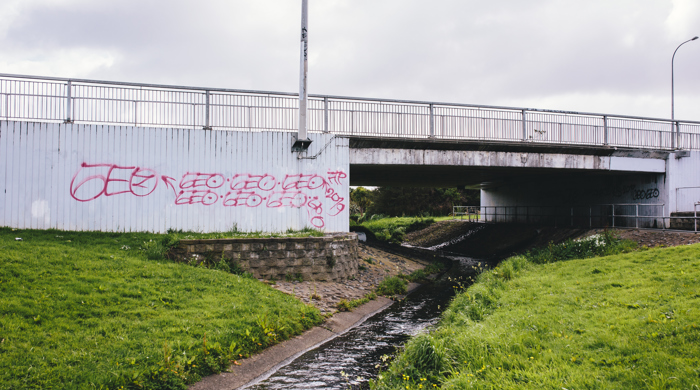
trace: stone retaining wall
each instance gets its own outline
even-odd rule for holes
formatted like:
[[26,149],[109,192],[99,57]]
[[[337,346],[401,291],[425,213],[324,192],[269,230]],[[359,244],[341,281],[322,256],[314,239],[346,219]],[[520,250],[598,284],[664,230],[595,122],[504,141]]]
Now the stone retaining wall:
[[201,263],[203,261],[219,262],[223,259],[232,264],[236,264],[259,279],[281,280],[288,276],[295,277],[301,276],[304,280],[331,281],[345,280],[356,275],[358,270],[358,256],[357,235],[353,233],[320,237],[288,238],[205,239],[199,240],[181,240],[178,247],[170,251],[169,256],[177,261]]

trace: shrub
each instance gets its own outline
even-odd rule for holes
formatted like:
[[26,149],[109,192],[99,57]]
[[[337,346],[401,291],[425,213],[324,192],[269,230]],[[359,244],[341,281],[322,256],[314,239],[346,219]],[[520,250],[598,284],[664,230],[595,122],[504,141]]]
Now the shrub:
[[407,282],[403,279],[397,276],[393,276],[384,279],[376,288],[376,293],[380,295],[390,296],[393,295],[405,294],[407,290]]

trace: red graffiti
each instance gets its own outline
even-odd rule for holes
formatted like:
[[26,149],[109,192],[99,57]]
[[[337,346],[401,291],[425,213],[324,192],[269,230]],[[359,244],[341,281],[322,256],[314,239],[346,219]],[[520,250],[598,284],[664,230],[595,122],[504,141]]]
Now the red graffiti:
[[254,192],[248,192],[238,191],[236,192],[228,192],[225,196],[223,201],[223,205],[228,207],[235,206],[258,207],[262,203],[263,199],[261,196]]
[[179,187],[183,189],[188,189],[198,187],[206,187],[211,189],[215,189],[221,187],[224,183],[224,178],[221,174],[199,173],[195,173],[187,172],[181,179]]
[[[136,196],[142,197],[151,194],[157,186],[158,182],[158,175],[152,170],[132,166],[126,167],[113,164],[89,164],[83,163],[71,180],[70,191],[71,197],[76,200],[81,202],[85,202],[93,200],[103,195],[107,197],[125,193],[130,193]],[[79,180],[78,178],[83,175],[86,176]]]
[[[342,180],[349,176],[343,171],[327,171],[326,178],[317,174],[299,174],[285,175],[284,179],[278,182],[272,174],[236,174],[228,178],[221,173],[191,172],[184,173],[179,181],[173,177],[159,174],[153,169],[112,164],[92,164],[82,163],[70,182],[70,196],[79,202],[93,201],[101,196],[109,197],[121,194],[131,194],[138,197],[145,197],[153,194],[161,180],[166,188],[173,191],[175,206],[194,205],[213,206],[221,199],[221,205],[227,207],[306,208],[309,223],[316,228],[325,227],[324,214],[335,218],[346,209],[345,200],[332,185],[341,185]],[[228,191],[224,187],[225,182],[229,182]]]
[[307,201],[307,196],[301,192],[286,192],[276,192],[271,194],[267,200],[266,206],[270,208],[287,207],[299,208],[305,205]]
[[331,183],[341,185],[340,180],[347,178],[347,174],[342,171],[329,171],[328,174],[328,181]]
[[231,184],[230,186],[231,190],[253,190],[258,189],[264,191],[271,191],[277,184],[275,181],[275,177],[267,174],[263,175],[237,174],[231,179]]
[[202,204],[208,206],[214,204],[218,200],[219,196],[214,192],[210,190],[190,190],[186,191],[182,190],[177,196],[175,202],[176,205],[181,205]]
[[286,191],[287,190],[295,190],[308,189],[313,190],[321,187],[327,184],[324,178],[318,175],[314,174],[298,174],[296,175],[286,175],[286,176],[282,183],[282,189]]

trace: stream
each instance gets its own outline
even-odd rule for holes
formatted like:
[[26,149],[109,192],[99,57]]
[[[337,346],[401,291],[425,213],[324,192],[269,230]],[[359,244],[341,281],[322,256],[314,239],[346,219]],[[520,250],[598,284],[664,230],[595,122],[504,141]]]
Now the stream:
[[465,281],[474,274],[474,266],[479,261],[468,257],[447,256],[452,262],[451,268],[436,281],[422,286],[410,294],[402,301],[396,302],[385,310],[372,316],[360,325],[316,348],[305,353],[289,364],[281,368],[268,378],[255,384],[247,389],[263,390],[272,389],[338,389],[343,388],[364,389],[369,388],[368,380],[376,377],[381,366],[385,366],[382,356],[391,355],[412,336],[437,323],[442,312],[451,301],[458,283],[466,285]]

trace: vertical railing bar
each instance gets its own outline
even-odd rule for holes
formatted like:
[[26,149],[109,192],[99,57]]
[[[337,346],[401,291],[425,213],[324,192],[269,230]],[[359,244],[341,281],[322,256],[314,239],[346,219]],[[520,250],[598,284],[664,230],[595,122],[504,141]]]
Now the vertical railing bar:
[[66,103],[66,110],[65,119],[64,123],[72,123],[71,112],[72,112],[71,107],[72,96],[71,98],[72,90],[72,81],[68,80],[67,84]]
[[430,138],[434,138],[435,137],[434,130],[434,108],[433,104],[430,104],[429,107],[429,118],[430,124],[429,122],[430,132]]
[[328,97],[324,97],[323,101],[324,103],[324,128],[323,132],[328,134],[329,130],[329,120],[328,101]]
[[521,110],[522,116],[522,141],[527,141],[526,119],[526,110],[522,109],[524,110]]
[[210,91],[206,89],[205,94],[205,124],[204,129],[207,130],[211,130],[212,128],[210,124]]

